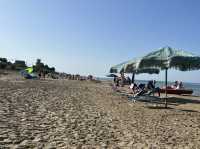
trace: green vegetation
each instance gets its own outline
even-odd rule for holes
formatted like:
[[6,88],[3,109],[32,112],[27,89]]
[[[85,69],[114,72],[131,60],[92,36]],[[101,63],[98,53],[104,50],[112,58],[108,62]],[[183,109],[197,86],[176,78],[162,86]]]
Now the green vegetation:
[[13,63],[8,61],[7,58],[0,58],[0,69],[9,70],[19,70],[23,69],[27,67],[25,63],[25,61],[19,60],[17,60]]
[[[8,61],[7,58],[0,58],[0,69],[7,70],[13,70],[17,71],[22,70],[27,68],[27,66],[25,62],[26,61],[21,60],[17,60],[13,63]],[[37,59],[36,63],[34,63],[36,64],[31,67],[33,67],[33,71],[38,73],[42,73],[46,74],[51,73],[55,73],[55,68],[53,67],[49,67],[48,65],[41,62],[41,59]]]
[[25,61],[20,60],[16,60],[14,64],[15,71],[16,70],[21,70],[26,68],[27,67]]
[[41,59],[37,59],[35,66],[34,64],[33,67],[34,71],[40,73],[48,74],[49,73],[55,73],[55,68],[53,67],[49,67],[48,65],[41,62]]

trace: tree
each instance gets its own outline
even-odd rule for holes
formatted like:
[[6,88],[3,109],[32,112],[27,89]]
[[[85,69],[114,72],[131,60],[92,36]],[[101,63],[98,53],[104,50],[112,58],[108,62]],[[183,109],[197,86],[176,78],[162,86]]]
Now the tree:
[[6,58],[0,58],[0,62],[8,63],[6,62],[8,62]]
[[25,61],[21,60],[16,60],[13,67],[17,70],[25,69],[27,67]]
[[44,65],[41,61],[41,59],[37,59],[36,64],[34,68],[35,71],[38,72],[43,72],[44,70]]
[[15,70],[15,66],[10,62],[7,62],[7,64],[6,69],[11,70]]
[[50,70],[51,73],[55,73],[55,67],[51,67]]
[[5,69],[7,66],[7,59],[5,58],[0,58],[0,69]]
[[44,65],[44,73],[47,74],[49,73],[49,66],[48,65]]
[[50,67],[46,64],[42,63],[41,59],[37,59],[35,65],[33,65],[33,70],[36,72],[46,74],[51,73],[55,73],[55,68],[54,67]]
[[36,65],[40,65],[41,63],[41,59],[37,59],[36,61]]

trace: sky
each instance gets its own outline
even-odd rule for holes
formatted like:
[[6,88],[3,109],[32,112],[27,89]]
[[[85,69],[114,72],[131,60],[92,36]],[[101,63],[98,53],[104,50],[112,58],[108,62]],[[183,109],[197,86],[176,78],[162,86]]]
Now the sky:
[[[56,67],[56,71],[86,75],[91,74],[97,76],[104,76],[108,73],[111,66],[133,58],[143,56],[154,50],[168,45],[174,48],[181,49],[200,55],[200,0],[0,0],[0,57],[6,57],[10,60],[20,59],[25,60],[29,65],[33,64],[39,57],[45,64]],[[200,83],[199,71],[184,72],[169,70],[169,81],[178,80],[190,82],[196,82]],[[162,72],[158,75],[149,75],[145,74],[137,75],[135,79],[142,79],[147,80],[149,79],[164,80],[164,73]]]

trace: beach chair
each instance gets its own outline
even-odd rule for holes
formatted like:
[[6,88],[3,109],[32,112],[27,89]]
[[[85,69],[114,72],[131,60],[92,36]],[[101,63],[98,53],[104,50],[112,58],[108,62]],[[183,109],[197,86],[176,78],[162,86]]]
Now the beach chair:
[[30,74],[24,70],[21,70],[20,72],[21,76],[22,76],[26,79],[36,79],[37,77],[37,75],[33,73]]
[[141,90],[137,93],[130,97],[128,98],[131,99],[132,102],[141,101],[146,101],[151,103],[155,101],[161,101],[162,98],[154,96],[155,91],[153,90],[148,90],[142,89],[144,90]]

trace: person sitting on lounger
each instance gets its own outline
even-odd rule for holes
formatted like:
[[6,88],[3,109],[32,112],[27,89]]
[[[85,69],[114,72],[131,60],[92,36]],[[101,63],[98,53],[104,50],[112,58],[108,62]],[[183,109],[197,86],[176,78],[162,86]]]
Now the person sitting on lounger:
[[131,83],[130,88],[133,93],[134,94],[138,92],[138,87],[136,83]]
[[149,90],[149,95],[153,93],[153,94],[157,92],[159,97],[160,97],[160,88],[155,86],[156,82],[155,80],[150,80],[152,81],[149,81],[147,85],[147,89]]
[[140,96],[146,94],[144,93],[148,93],[147,92],[145,84],[140,83],[137,87],[135,91],[134,96]]
[[114,83],[114,85],[118,87],[119,87],[120,82],[120,78],[118,77],[114,77],[114,81],[113,79]]
[[179,89],[183,89],[184,87],[182,82],[180,82],[179,85]]
[[170,87],[173,89],[179,89],[179,83],[180,82],[176,81],[173,83],[175,84]]
[[129,76],[127,76],[126,79],[126,84],[131,85],[131,80]]

